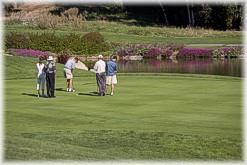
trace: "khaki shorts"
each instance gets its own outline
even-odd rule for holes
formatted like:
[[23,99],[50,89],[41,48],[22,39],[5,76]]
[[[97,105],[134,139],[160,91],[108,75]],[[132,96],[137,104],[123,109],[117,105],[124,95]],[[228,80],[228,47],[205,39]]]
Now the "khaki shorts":
[[64,77],[68,79],[72,79],[73,77],[73,75],[70,69],[64,68]]
[[109,85],[113,84],[117,84],[117,80],[116,75],[112,76],[106,76],[106,84]]

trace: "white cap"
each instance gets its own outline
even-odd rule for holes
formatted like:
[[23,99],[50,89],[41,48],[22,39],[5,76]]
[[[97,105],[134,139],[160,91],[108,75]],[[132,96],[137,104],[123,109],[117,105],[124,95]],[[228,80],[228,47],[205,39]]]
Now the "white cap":
[[104,57],[100,54],[99,56],[98,54],[98,58],[102,58]]
[[52,55],[51,57],[50,55],[47,60],[50,61],[54,60],[53,59]]

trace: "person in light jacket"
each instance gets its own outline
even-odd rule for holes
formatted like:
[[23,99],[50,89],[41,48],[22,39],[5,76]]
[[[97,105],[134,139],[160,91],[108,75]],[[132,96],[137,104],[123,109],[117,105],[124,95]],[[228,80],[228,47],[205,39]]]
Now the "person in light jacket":
[[78,57],[71,57],[66,63],[64,66],[64,76],[67,80],[66,81],[67,92],[75,92],[75,89],[73,87],[73,73],[72,73],[75,68],[76,64],[77,62],[78,64],[78,59],[79,61]]
[[96,73],[96,79],[99,90],[99,96],[105,96],[105,69],[106,65],[104,61],[102,60],[103,58],[103,56],[101,55],[98,56],[98,61],[95,63],[94,68],[94,69]]

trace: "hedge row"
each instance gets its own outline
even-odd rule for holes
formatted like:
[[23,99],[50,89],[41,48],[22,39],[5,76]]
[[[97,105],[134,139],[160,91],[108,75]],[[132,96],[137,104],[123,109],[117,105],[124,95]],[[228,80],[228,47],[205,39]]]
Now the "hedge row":
[[45,32],[41,34],[35,34],[31,33],[25,34],[19,34],[14,32],[12,33],[11,33],[5,37],[5,49],[30,49],[34,50],[47,51],[55,53],[58,53],[66,50],[70,50],[73,54],[81,55],[82,54],[94,54],[107,51],[110,49],[109,43],[105,42],[103,36],[98,32],[92,32],[88,33],[83,36],[78,35],[74,34],[64,35],[56,35],[52,33]]

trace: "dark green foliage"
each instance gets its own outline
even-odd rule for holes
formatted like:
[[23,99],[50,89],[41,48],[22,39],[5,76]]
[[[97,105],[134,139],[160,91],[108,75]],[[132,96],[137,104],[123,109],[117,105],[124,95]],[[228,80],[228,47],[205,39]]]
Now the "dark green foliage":
[[83,54],[87,54],[98,53],[103,51],[108,51],[109,47],[109,44],[105,42],[103,37],[100,33],[96,32],[93,32],[86,34],[82,37],[81,36],[76,34],[62,35],[55,35],[55,33],[51,33],[45,32],[41,34],[36,33],[36,34],[31,33],[27,34],[23,34],[13,33],[10,34],[5,37],[5,49],[9,49],[13,48],[18,49],[22,48],[23,49],[30,49],[44,51],[49,51],[54,53],[58,53],[63,51],[65,50],[69,50],[74,54],[80,55]]
[[83,40],[84,40],[89,43],[93,43],[100,44],[104,42],[104,39],[102,35],[98,32],[92,32],[88,33],[83,36]]
[[102,35],[98,32],[92,32],[85,34],[82,38],[83,43],[84,41],[85,47],[85,53],[90,54],[96,53],[102,51],[106,51],[108,50],[108,46],[104,41],[104,39]]
[[43,32],[45,33],[39,34],[29,34],[32,42],[31,41],[30,47],[31,49],[45,51],[50,51],[56,53],[60,51],[64,48],[60,45],[59,39],[60,40],[58,36],[57,36],[53,33]]
[[24,48],[28,49],[30,45],[31,41],[29,35],[25,34],[19,34],[14,32],[12,33],[11,34],[6,36],[5,39],[5,47],[8,48],[13,48],[20,49]]
[[59,53],[57,57],[57,62],[63,64],[65,64],[72,54],[70,53],[72,52],[67,51],[63,51]]

